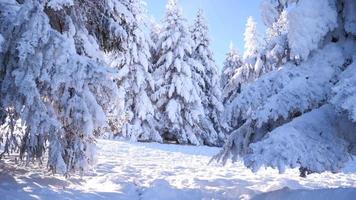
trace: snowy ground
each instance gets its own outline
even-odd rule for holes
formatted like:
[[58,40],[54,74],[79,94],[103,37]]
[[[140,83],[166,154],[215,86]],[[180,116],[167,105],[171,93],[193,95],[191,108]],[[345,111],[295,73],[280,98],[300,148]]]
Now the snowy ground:
[[82,178],[78,177],[73,177],[67,180],[59,176],[53,176],[43,170],[43,166],[30,171],[25,167],[12,168],[8,163],[17,162],[12,158],[0,162],[0,200],[26,199],[127,199],[187,200],[194,199],[330,199],[356,199],[356,161],[350,162],[343,172],[338,174],[327,173],[311,175],[305,179],[299,178],[297,170],[288,170],[285,174],[281,175],[270,169],[253,174],[239,163],[224,166],[214,163],[209,166],[207,164],[212,156],[218,152],[217,148],[168,145],[156,144],[141,144],[113,141],[100,140],[98,164],[95,171]]

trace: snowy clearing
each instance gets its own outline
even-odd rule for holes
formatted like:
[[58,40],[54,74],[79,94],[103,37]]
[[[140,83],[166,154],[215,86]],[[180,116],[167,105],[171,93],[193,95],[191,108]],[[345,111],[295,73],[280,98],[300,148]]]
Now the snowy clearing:
[[117,141],[98,140],[98,162],[95,171],[82,178],[78,177],[72,177],[67,180],[60,176],[53,176],[46,172],[41,166],[34,169],[21,166],[14,168],[16,162],[13,157],[0,162],[0,194],[2,200],[27,199],[143,199],[171,199],[183,200],[188,199],[351,199],[356,196],[356,161],[350,162],[341,174],[326,173],[309,175],[306,179],[298,177],[298,170],[287,170],[285,174],[280,174],[275,170],[269,169],[260,171],[254,174],[240,163],[232,164],[228,163],[225,167],[215,163],[207,165],[212,156],[218,152],[219,148],[183,146],[149,143],[132,143]]

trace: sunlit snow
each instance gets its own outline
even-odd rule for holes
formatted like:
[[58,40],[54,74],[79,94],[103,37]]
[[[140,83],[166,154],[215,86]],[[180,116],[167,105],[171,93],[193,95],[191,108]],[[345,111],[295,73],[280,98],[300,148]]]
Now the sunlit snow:
[[349,199],[356,195],[356,180],[356,161],[349,162],[347,166],[342,173],[334,174],[330,173],[314,174],[310,175],[306,178],[300,178],[297,170],[287,170],[285,174],[280,174],[275,170],[270,169],[262,170],[255,174],[240,163],[233,164],[229,163],[225,166],[216,163],[208,164],[212,156],[218,152],[220,148],[184,146],[150,143],[143,144],[115,141],[99,140],[98,145],[99,156],[97,165],[94,171],[81,178],[76,176],[66,179],[60,176],[53,176],[47,172],[44,166],[38,167],[34,170],[20,165],[8,165],[17,161],[11,157],[0,163],[0,192],[2,200],[29,199],[119,199],[167,200],[224,199],[266,199],[270,198],[277,199],[325,199],[334,197],[338,199]]

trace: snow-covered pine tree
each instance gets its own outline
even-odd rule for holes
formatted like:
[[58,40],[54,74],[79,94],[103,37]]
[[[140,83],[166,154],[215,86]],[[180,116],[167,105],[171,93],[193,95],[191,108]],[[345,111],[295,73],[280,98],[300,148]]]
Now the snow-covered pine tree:
[[288,45],[287,34],[288,34],[287,30],[288,26],[287,15],[287,10],[283,10],[277,19],[272,25],[267,28],[266,44],[262,52],[263,58],[263,62],[262,67],[260,71],[260,76],[264,74],[277,69],[291,59],[289,55],[290,50]]
[[241,88],[241,84],[236,87],[236,85],[235,84],[231,82],[233,77],[238,69],[243,66],[243,61],[241,56],[232,43],[230,45],[229,51],[226,55],[220,80],[220,83],[222,88],[223,94],[222,92],[223,102],[224,105],[228,103],[233,92],[237,92],[240,93]]
[[244,43],[245,41],[244,47],[244,51],[243,58],[247,61],[251,61],[251,63],[255,62],[255,60],[258,55],[260,48],[261,48],[260,43],[261,42],[260,39],[257,34],[257,26],[255,21],[252,16],[248,17],[246,24],[246,28],[244,34]]
[[290,61],[280,67],[280,70],[270,72],[249,85],[240,93],[226,109],[227,119],[234,129],[223,151],[216,157],[225,161],[231,157],[235,161],[241,156],[244,160],[245,165],[257,171],[262,165],[277,168],[282,172],[288,167],[299,167],[303,176],[308,172],[338,171],[355,151],[356,138],[353,134],[356,130],[356,125],[354,116],[355,108],[351,102],[355,99],[354,92],[355,84],[353,75],[355,58],[355,35],[348,30],[349,22],[356,19],[355,14],[349,15],[349,20],[343,20],[350,6],[355,6],[355,4],[342,0],[325,1],[321,0],[310,1],[306,0],[275,1],[284,5],[274,4],[275,8],[284,8],[289,6],[287,17],[287,39],[291,54]]
[[153,66],[152,68],[152,71],[154,71],[154,67],[156,63],[155,63],[158,59],[157,57],[159,56],[157,51],[157,44],[159,41],[159,35],[161,31],[161,25],[157,22],[153,20],[150,23],[150,49],[151,57],[150,61]]
[[[264,64],[262,53],[263,48],[261,39],[256,29],[256,24],[252,17],[249,17],[246,24],[246,29],[244,35],[245,46],[245,50],[242,61],[242,64],[237,66],[234,70],[230,78],[227,83],[228,83],[224,88],[224,104],[228,104],[233,99],[241,92],[242,88],[249,84],[262,75]],[[227,80],[221,80],[226,81]]]
[[152,96],[158,109],[157,117],[161,126],[159,130],[164,140],[175,140],[179,143],[184,144],[191,144],[196,145],[203,144],[202,129],[199,127],[201,115],[205,115],[198,92],[198,87],[192,77],[193,72],[191,62],[191,56],[193,44],[190,34],[186,25],[186,21],[183,17],[180,9],[177,4],[177,0],[169,0],[166,9],[166,13],[160,34],[157,51],[159,56],[156,62],[154,75],[156,82],[156,91]]
[[196,80],[199,87],[199,95],[202,101],[202,104],[204,108],[205,114],[201,119],[201,126],[204,130],[203,137],[204,144],[215,146],[222,146],[225,139],[225,135],[221,127],[221,114],[223,110],[223,106],[221,100],[221,90],[219,82],[219,76],[216,64],[213,58],[213,55],[210,49],[210,40],[208,36],[208,27],[205,19],[203,15],[203,11],[199,9],[194,23],[191,29],[191,33],[194,45],[192,56],[194,60],[193,69],[193,79]]
[[244,66],[239,79],[243,82],[249,82],[259,77],[260,74],[262,69],[261,53],[260,51],[263,44],[259,34],[257,32],[257,27],[256,23],[252,17],[248,17],[244,34],[244,52],[243,56],[244,62]]
[[68,174],[75,171],[83,172],[93,163],[95,151],[95,136],[100,135],[99,129],[106,125],[106,115],[111,109],[117,99],[117,89],[112,79],[114,74],[99,62],[85,55],[78,55],[78,46],[74,38],[76,34],[82,31],[74,25],[75,21],[68,17],[61,18],[60,24],[63,25],[63,33],[52,28],[53,22],[48,17],[55,12],[73,5],[73,1],[48,1],[30,0],[20,1],[10,0],[2,1],[0,3],[0,31],[5,40],[0,57],[1,67],[1,109],[7,119],[1,120],[2,126],[7,128],[0,132],[1,142],[7,154],[11,151],[20,152],[20,157],[28,163],[36,160],[42,162],[45,153],[48,152],[48,166],[53,172]]
[[[264,41],[263,43],[256,32],[256,24],[250,17],[246,26],[245,37],[245,47],[244,62],[241,68],[235,71],[234,76],[230,80],[229,89],[226,94],[229,94],[229,100],[225,101],[227,105],[239,94],[243,87],[267,73],[277,69],[282,65],[289,61],[289,55],[290,51],[287,39],[287,12],[285,8],[280,11],[278,10],[274,12],[275,17],[275,21],[269,25],[270,20],[266,20],[265,25],[268,27]],[[268,12],[271,10],[267,9],[262,12]]]
[[[289,48],[287,38],[287,11],[285,10],[277,11],[273,12],[276,20],[269,27],[268,24],[271,20],[266,20],[267,31],[267,35],[263,43],[256,30],[256,24],[251,17],[248,18],[244,35],[245,47],[244,57],[243,62],[240,67],[235,70],[229,81],[228,87],[224,88],[225,97],[224,103],[227,104],[231,103],[232,99],[236,98],[243,88],[245,86],[262,76],[264,74],[277,69],[289,60]],[[265,12],[271,11],[267,9]]]
[[122,33],[119,34],[117,40],[121,42],[108,53],[110,60],[110,65],[119,70],[119,76],[116,80],[117,84],[121,91],[124,91],[125,97],[125,106],[126,122],[118,132],[114,134],[128,138],[135,141],[156,141],[161,142],[162,140],[159,134],[156,130],[155,125],[154,114],[155,110],[149,95],[153,92],[154,86],[153,79],[150,73],[152,66],[150,62],[150,51],[149,38],[144,31],[145,25],[144,18],[145,16],[141,0],[112,0],[113,4],[110,15],[114,21],[111,26],[117,26]]

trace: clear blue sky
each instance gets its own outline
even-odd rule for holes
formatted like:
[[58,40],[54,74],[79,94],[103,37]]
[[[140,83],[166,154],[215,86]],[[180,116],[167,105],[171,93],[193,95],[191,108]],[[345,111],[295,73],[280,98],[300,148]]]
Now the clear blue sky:
[[[184,16],[188,19],[189,23],[192,23],[198,9],[200,8],[204,10],[204,13],[210,28],[210,37],[212,40],[211,48],[214,53],[215,59],[220,67],[221,67],[229,47],[230,42],[232,41],[241,54],[243,51],[243,35],[245,28],[245,24],[248,16],[252,16],[257,23],[259,33],[263,34],[264,28],[263,24],[261,21],[259,5],[261,0],[180,0],[179,3],[183,11]],[[167,0],[146,0],[148,12],[155,18],[157,22],[160,22],[164,16],[165,12],[165,7]]]

